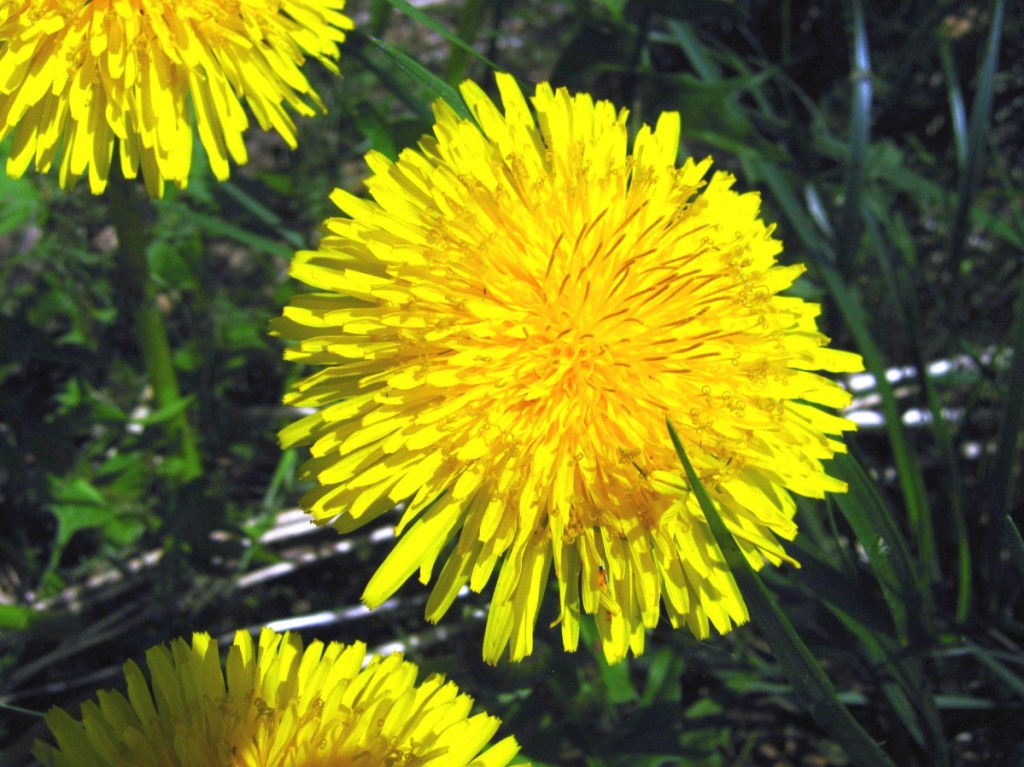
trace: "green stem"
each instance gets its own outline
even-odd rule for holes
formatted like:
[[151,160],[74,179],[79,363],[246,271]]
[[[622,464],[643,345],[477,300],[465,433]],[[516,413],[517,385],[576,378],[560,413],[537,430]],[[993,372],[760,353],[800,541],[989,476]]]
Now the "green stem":
[[[128,181],[118,172],[112,172],[109,177],[111,211],[118,238],[117,265],[123,293],[134,319],[138,341],[158,410],[166,408],[181,400],[181,392],[163,319],[154,302],[154,292],[146,256],[147,237],[142,221],[140,203]],[[185,481],[192,479],[202,474],[198,449],[184,410],[165,420],[164,425],[168,438],[176,444],[183,462]]]

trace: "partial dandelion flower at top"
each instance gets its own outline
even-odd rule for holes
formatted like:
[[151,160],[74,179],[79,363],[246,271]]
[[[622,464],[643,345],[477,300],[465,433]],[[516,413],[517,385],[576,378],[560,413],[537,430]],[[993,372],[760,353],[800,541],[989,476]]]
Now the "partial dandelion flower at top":
[[188,181],[196,130],[215,174],[222,181],[229,176],[231,162],[242,164],[248,160],[243,135],[253,114],[261,129],[277,131],[293,149],[296,144],[296,127],[290,112],[308,117],[325,107],[300,68],[312,56],[336,73],[340,46],[353,22],[343,14],[344,0],[9,0],[0,7],[0,140],[13,136],[6,171],[17,178],[33,167],[44,174],[58,161],[60,185],[68,190],[84,175],[95,195],[105,190],[115,153],[126,178],[135,178],[141,170],[150,197],[162,196],[165,181],[184,189]]
[[793,493],[813,497],[846,490],[822,465],[845,446],[839,437],[854,424],[826,411],[851,401],[842,387],[818,373],[862,370],[860,356],[831,348],[816,326],[819,305],[782,294],[804,270],[776,262],[782,246],[759,216],[759,195],[735,192],[730,174],[710,171],[711,160],[677,162],[680,116],[671,112],[639,130],[630,149],[626,110],[541,83],[528,103],[510,75],[497,76],[503,110],[470,81],[460,87],[474,120],[462,119],[445,103],[435,103],[435,130],[393,162],[378,153],[368,154],[370,201],[337,190],[332,199],[347,216],[329,219],[319,249],[296,254],[291,274],[320,291],[295,297],[273,331],[292,342],[287,358],[324,368],[294,386],[285,402],[317,409],[281,432],[283,445],[312,445],[305,473],[320,485],[300,501],[315,520],[347,533],[407,499],[396,546],[365,587],[364,602],[378,606],[417,570],[423,583],[436,579],[425,611],[439,621],[464,585],[480,592],[497,572],[484,637],[483,658],[494,663],[506,650],[514,661],[531,653],[539,608],[552,572],[559,588],[557,621],[565,648],[577,648],[582,614],[593,614],[608,661],[643,652],[646,630],[666,618],[701,638],[747,621],[747,610],[687,481],[665,426],[669,418],[728,526],[755,568],[790,560],[779,540],[795,537]]
[[57,707],[45,715],[53,739],[37,741],[33,753],[45,767],[331,767],[339,765],[384,765],[394,767],[506,767],[519,748],[512,736],[488,746],[501,721],[485,713],[471,714],[474,700],[437,674],[416,685],[417,667],[397,654],[366,661],[366,645],[313,642],[304,647],[300,636],[263,629],[257,646],[247,631],[238,631],[222,664],[217,642],[201,632],[194,635],[190,644],[181,639],[146,651],[149,681],[135,662],[124,664],[126,691],[104,690],[82,704],[80,719]]

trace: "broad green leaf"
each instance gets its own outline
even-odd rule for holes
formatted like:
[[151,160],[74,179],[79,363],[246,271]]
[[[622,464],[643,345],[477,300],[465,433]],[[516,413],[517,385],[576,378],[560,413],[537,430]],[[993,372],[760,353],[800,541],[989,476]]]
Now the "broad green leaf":
[[22,605],[12,605],[0,604],[0,629],[7,630],[25,630],[33,621],[39,617],[41,613],[29,607]]
[[0,235],[4,235],[37,219],[40,211],[40,199],[35,185],[27,178],[14,179],[0,172]]

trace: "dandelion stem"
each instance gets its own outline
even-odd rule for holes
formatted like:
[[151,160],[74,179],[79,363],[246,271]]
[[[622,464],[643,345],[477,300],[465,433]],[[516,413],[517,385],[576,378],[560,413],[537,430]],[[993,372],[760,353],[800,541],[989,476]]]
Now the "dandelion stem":
[[[109,186],[112,216],[118,237],[117,265],[124,299],[134,318],[136,332],[148,378],[153,390],[157,408],[162,409],[172,406],[181,399],[180,387],[171,354],[167,331],[161,315],[154,302],[154,291],[146,256],[147,235],[142,221],[140,203],[134,194],[131,186],[118,170],[111,173]],[[168,438],[177,445],[183,464],[183,475],[186,480],[195,478],[202,472],[198,450],[184,409],[162,422]]]

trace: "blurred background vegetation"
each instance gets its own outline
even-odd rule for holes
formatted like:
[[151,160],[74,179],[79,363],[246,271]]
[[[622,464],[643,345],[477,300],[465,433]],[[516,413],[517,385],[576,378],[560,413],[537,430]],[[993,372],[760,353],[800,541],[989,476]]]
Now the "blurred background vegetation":
[[[421,619],[427,590],[413,582],[372,615],[358,604],[368,573],[389,547],[388,525],[345,538],[311,527],[295,508],[299,454],[279,451],[274,433],[294,416],[278,402],[296,372],[265,328],[297,288],[286,276],[292,251],[315,244],[333,187],[362,192],[363,154],[372,148],[393,156],[430,129],[429,101],[467,76],[493,91],[493,77],[476,52],[528,83],[544,79],[630,107],[634,127],[668,109],[682,112],[684,151],[736,172],[741,188],[762,190],[765,219],[778,222],[787,261],[809,264],[798,291],[824,304],[823,326],[837,346],[861,351],[870,371],[846,381],[857,397],[849,413],[862,427],[849,442],[858,462],[836,468],[853,483],[848,496],[801,504],[794,554],[804,565],[761,575],[863,729],[900,765],[1024,765],[1024,630],[1020,610],[1024,581],[1019,440],[1024,394],[1024,137],[1024,5],[963,0],[443,0],[349,0],[357,28],[344,47],[340,80],[311,62],[306,68],[330,112],[302,122],[299,149],[291,153],[276,135],[249,133],[250,162],[218,185],[198,150],[188,189],[147,206],[148,258],[185,398],[165,408],[155,407],[114,265],[117,240],[106,199],[60,191],[53,176],[0,182],[0,762],[23,765],[42,722],[30,712],[66,706],[118,681],[121,663],[151,645],[201,629],[219,636],[261,625],[406,652],[427,669],[446,672],[515,734],[534,765],[824,766],[852,764],[844,739],[819,727],[757,624],[702,642],[664,626],[652,633],[645,656],[608,668],[590,641],[576,655],[562,653],[551,603],[538,623],[537,652],[523,664],[488,667],[479,660],[486,598],[468,594],[437,628]],[[160,427],[184,411],[198,436],[203,472],[193,478]]]

